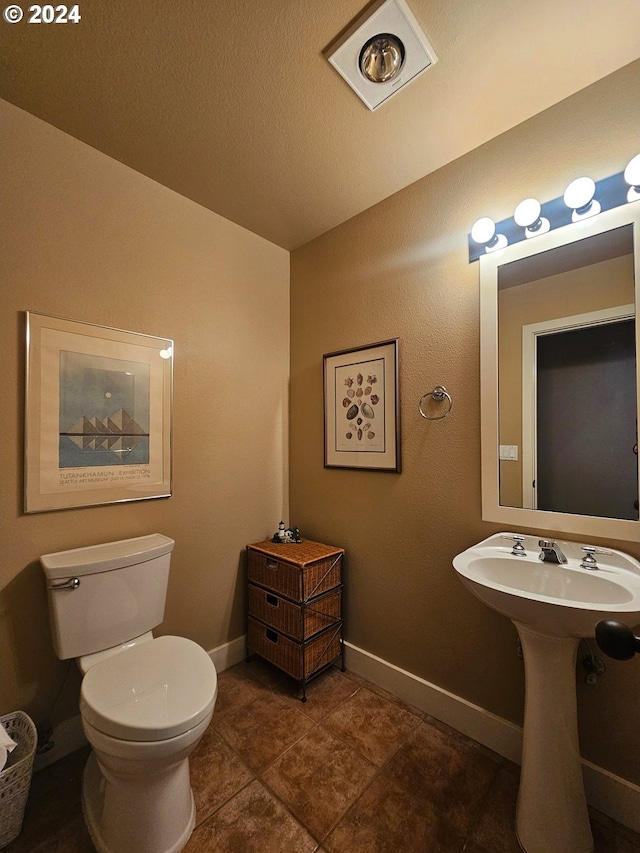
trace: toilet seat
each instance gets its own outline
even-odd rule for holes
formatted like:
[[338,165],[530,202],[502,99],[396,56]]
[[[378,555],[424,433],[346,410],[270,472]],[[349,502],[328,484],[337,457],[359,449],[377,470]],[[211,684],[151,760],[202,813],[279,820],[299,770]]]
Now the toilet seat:
[[178,736],[197,725],[212,711],[217,694],[217,675],[211,659],[201,646],[183,637],[163,636],[148,642],[129,648],[91,667],[82,680],[80,703],[81,716],[101,733],[123,740],[136,741],[158,741]]

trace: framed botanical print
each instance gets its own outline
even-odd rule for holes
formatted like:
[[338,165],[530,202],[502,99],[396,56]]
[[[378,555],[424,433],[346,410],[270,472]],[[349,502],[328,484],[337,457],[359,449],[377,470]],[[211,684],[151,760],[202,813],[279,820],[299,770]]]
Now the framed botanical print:
[[400,450],[398,359],[398,339],[393,339],[378,343],[324,355],[324,407],[325,467],[338,467],[397,472],[401,471]]

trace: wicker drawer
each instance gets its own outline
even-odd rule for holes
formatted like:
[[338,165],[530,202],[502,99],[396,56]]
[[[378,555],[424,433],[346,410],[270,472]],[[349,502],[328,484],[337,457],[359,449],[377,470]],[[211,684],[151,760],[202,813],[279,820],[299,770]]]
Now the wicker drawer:
[[341,617],[341,590],[327,593],[304,605],[295,604],[286,599],[253,584],[249,584],[249,615],[259,620],[298,641],[306,640],[326,628],[339,622]]
[[304,540],[300,545],[292,544],[259,543],[247,547],[248,578],[251,583],[257,584],[297,602],[307,601],[341,585],[341,562],[344,551]]
[[305,680],[318,670],[341,656],[341,623],[324,631],[308,641],[300,643],[290,639],[283,634],[250,617],[248,621],[248,648],[272,663],[297,680]]

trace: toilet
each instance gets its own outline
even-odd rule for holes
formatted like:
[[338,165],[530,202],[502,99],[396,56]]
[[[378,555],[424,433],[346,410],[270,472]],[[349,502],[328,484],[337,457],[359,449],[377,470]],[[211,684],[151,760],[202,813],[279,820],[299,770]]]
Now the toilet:
[[84,774],[82,799],[85,821],[98,853],[176,853],[184,847],[195,825],[195,807],[189,779],[189,756],[209,725],[217,696],[217,677],[214,665],[202,647],[187,638],[172,636],[153,637],[152,631],[163,619],[173,540],[160,533],[44,555],[40,559],[46,577],[53,646],[59,659],[75,658],[83,675],[80,699],[82,726],[92,749]]

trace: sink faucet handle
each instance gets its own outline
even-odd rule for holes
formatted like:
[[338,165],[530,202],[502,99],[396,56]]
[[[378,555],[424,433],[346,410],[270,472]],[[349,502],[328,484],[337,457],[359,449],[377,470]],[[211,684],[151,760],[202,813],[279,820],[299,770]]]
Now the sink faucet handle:
[[585,554],[580,565],[583,568],[589,570],[594,570],[598,569],[597,559],[595,558],[594,553],[596,553],[596,548],[592,546],[582,546],[582,550]]
[[603,555],[611,555],[612,551],[606,549],[602,549],[591,546],[582,546],[582,550],[586,552],[581,563],[581,568],[592,569],[598,569],[597,560],[594,554]]
[[517,556],[525,556],[526,552],[524,547],[522,543],[525,541],[525,536],[518,534],[510,534],[502,537],[513,541],[512,555]]

